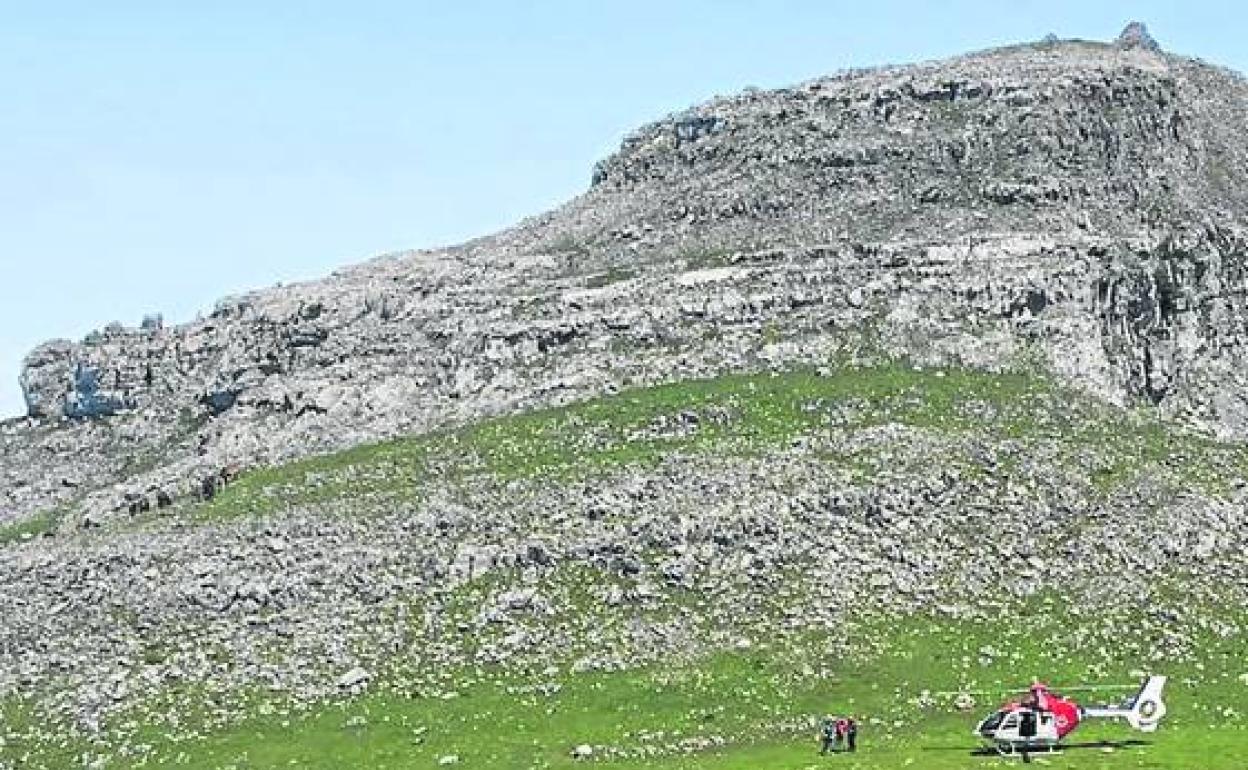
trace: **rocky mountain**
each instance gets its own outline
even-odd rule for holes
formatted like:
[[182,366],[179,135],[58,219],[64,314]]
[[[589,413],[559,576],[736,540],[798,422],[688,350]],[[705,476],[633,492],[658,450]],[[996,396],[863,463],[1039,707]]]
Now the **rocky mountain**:
[[928,64],[847,72],[789,88],[718,99],[644,127],[595,168],[590,191],[559,209],[460,248],[387,256],[309,284],[266,290],[222,301],[202,320],[171,328],[107,328],[79,342],[51,341],[28,356],[22,377],[31,419],[4,425],[0,522],[64,506],[82,523],[201,491],[205,476],[542,404],[561,403],[628,385],[816,359],[864,328],[889,355],[999,369],[1028,358],[1068,382],[1117,403],[1144,403],[1225,436],[1242,436],[1246,426],[1242,331],[1247,167],[1248,85],[1235,73],[1162,52],[1127,35],[1118,45],[1057,41],[1011,47]]
[[[1113,43],[1049,40],[916,65],[849,71],[788,88],[720,98],[641,128],[593,170],[589,191],[558,209],[459,247],[384,256],[317,281],[231,297],[191,324],[107,328],[79,342],[53,341],[30,353],[21,376],[30,416],[0,425],[0,548],[0,693],[33,691],[90,736],[102,734],[100,720],[177,681],[226,690],[267,685],[311,699],[358,687],[409,647],[435,665],[527,660],[567,651],[585,670],[632,666],[670,653],[727,646],[782,627],[796,635],[841,622],[822,608],[868,593],[870,607],[978,618],[1054,591],[1086,618],[1109,597],[1146,593],[1167,608],[1174,585],[1210,604],[1243,602],[1248,363],[1248,85],[1239,74],[1164,52],[1139,28]],[[761,610],[717,624],[616,625],[613,613],[672,602],[673,590],[699,593],[695,618],[720,618],[786,598],[780,621]],[[1235,618],[1188,614],[1147,621],[1177,656],[1201,634],[1238,629]],[[560,568],[596,570],[588,590]],[[976,590],[1021,575],[1000,598]],[[981,537],[986,530],[1025,533],[1002,542]],[[462,607],[455,592],[487,585]],[[125,729],[108,746],[133,746]]]

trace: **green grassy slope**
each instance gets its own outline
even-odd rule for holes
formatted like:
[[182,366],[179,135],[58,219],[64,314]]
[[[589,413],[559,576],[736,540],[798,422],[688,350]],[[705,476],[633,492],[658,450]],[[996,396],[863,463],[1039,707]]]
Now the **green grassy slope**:
[[[1248,475],[1248,450],[1239,445],[1222,443],[1160,421],[1148,413],[1114,409],[1036,377],[957,370],[927,371],[902,365],[843,369],[826,374],[804,371],[764,375],[735,375],[625,392],[565,407],[493,419],[464,429],[378,443],[249,473],[210,504],[195,509],[200,518],[262,515],[302,505],[349,501],[356,507],[419,497],[431,476],[442,484],[482,474],[498,479],[543,477],[558,481],[622,467],[645,467],[673,454],[744,455],[776,447],[813,432],[853,431],[881,425],[903,425],[1045,447],[1071,466],[1086,464],[1088,449],[1096,454],[1090,476],[1102,492],[1146,469],[1198,488],[1220,491],[1240,474]],[[827,457],[870,474],[870,458]],[[697,419],[697,431],[662,430],[679,424],[682,414]]]
[[[63,731],[64,739],[50,744],[35,727],[68,720],[23,700],[0,704],[0,768],[73,767],[99,760],[101,767],[273,768],[429,768],[445,760],[467,768],[556,768],[590,764],[616,768],[999,767],[1015,761],[977,755],[971,727],[998,699],[983,697],[971,712],[956,711],[949,698],[921,699],[922,691],[1007,690],[1040,675],[1056,685],[1125,683],[1145,669],[1170,675],[1170,715],[1159,733],[1143,737],[1120,725],[1090,725],[1077,732],[1071,749],[1044,761],[1070,768],[1248,768],[1248,647],[1243,610],[1206,595],[1186,600],[1181,575],[1163,589],[1198,620],[1181,628],[1186,643],[1175,646],[1147,606],[1110,606],[1092,614],[1059,596],[949,598],[957,603],[993,599],[973,615],[891,613],[870,602],[841,609],[842,627],[802,633],[782,631],[799,602],[786,602],[784,594],[806,590],[796,575],[757,616],[742,622],[723,598],[667,590],[653,608],[608,608],[594,604],[583,583],[604,577],[564,568],[541,578],[560,616],[588,616],[591,631],[689,616],[702,628],[731,630],[734,643],[625,670],[581,671],[571,653],[437,671],[398,655],[364,695],[300,705],[275,692],[219,692],[193,684],[160,692],[111,719],[97,739]],[[937,435],[972,439],[997,455],[990,463],[956,453],[917,462],[956,470],[966,479],[1033,480],[1038,468],[1061,470],[1089,497],[1108,497],[1143,484],[1225,498],[1248,470],[1248,452],[1134,412],[1112,409],[1033,377],[891,367],[728,377],[628,392],[562,408],[497,419],[454,431],[381,443],[247,474],[209,504],[178,512],[203,526],[298,509],[332,515],[373,513],[478,479],[558,485],[652,468],[672,457],[761,457],[813,437],[851,435],[880,426],[906,426]],[[832,441],[817,457],[864,484],[908,473],[907,455]],[[863,723],[861,752],[854,756],[818,757],[814,723],[825,712],[854,712]],[[446,626],[469,620],[503,577],[489,575],[457,589]],[[574,760],[572,750],[583,743],[594,747],[590,760]]]

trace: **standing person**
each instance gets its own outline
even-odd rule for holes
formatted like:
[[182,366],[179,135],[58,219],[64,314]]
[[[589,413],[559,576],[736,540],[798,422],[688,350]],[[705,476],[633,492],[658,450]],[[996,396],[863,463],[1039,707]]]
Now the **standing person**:
[[849,717],[841,717],[837,719],[836,726],[837,741],[838,745],[843,746],[847,738],[850,721]]
[[825,754],[834,749],[835,751],[839,737],[837,733],[837,728],[838,720],[833,716],[829,714],[824,717],[821,724],[821,732],[822,746],[819,754]]
[[847,728],[845,733],[847,741],[847,748],[849,752],[856,752],[857,723],[855,718],[851,716],[847,720]]

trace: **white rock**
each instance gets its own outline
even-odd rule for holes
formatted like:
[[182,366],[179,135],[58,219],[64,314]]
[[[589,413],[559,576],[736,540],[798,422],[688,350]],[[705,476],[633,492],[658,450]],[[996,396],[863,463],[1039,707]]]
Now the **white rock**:
[[339,688],[345,690],[355,690],[363,687],[370,681],[371,677],[368,671],[360,667],[356,667],[341,676],[337,683]]

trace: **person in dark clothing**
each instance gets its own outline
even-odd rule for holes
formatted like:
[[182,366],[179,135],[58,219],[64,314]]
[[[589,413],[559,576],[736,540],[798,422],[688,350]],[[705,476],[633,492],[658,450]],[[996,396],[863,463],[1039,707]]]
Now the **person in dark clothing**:
[[845,734],[847,745],[848,752],[856,752],[857,723],[855,718],[849,717],[847,720]]
[[824,754],[837,749],[839,740],[838,725],[839,720],[829,714],[823,720],[821,724],[821,735],[822,743],[820,754]]

